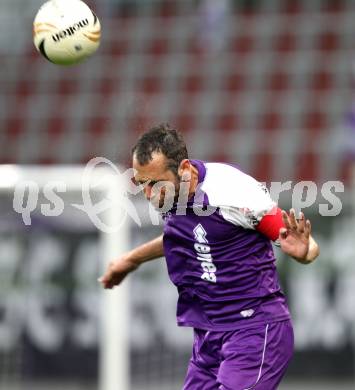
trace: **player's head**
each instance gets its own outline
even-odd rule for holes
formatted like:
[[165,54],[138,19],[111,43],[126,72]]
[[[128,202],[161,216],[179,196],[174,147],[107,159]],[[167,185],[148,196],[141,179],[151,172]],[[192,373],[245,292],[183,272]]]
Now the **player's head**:
[[162,207],[166,194],[166,188],[162,188],[154,192],[154,188],[159,188],[155,184],[163,182],[169,182],[173,184],[174,188],[174,197],[175,199],[179,191],[181,179],[184,173],[190,170],[191,165],[188,159],[188,154],[186,145],[181,134],[176,130],[169,127],[169,125],[163,124],[150,129],[141,136],[132,150],[133,162],[133,167],[136,171],[135,179],[137,183],[147,183],[144,191],[147,199],[157,206]]

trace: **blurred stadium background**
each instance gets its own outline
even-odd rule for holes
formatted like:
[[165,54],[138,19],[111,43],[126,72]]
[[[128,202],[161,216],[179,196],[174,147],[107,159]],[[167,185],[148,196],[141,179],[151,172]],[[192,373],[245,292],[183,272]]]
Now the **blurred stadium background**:
[[[355,157],[355,103],[354,94],[355,56],[355,0],[105,0],[87,1],[100,17],[103,28],[102,45],[98,53],[84,64],[69,68],[57,67],[45,61],[35,50],[32,43],[32,20],[43,0],[0,0],[0,163],[33,165],[84,164],[94,156],[103,156],[128,168],[131,147],[139,133],[151,125],[166,121],[184,132],[191,154],[195,158],[236,162],[246,171],[263,182],[313,180],[319,187],[316,205],[305,210],[314,223],[315,236],[321,244],[322,256],[312,267],[300,267],[278,253],[278,266],[294,319],[296,338],[296,354],[281,390],[336,389],[355,389],[355,276],[354,247],[355,227],[352,167]],[[56,218],[45,218],[36,209],[31,227],[26,227],[12,206],[13,193],[0,194],[0,388],[6,390],[52,390],[97,389],[99,359],[99,287],[96,282],[101,262],[98,235],[93,225],[73,209]],[[180,389],[190,352],[191,332],[175,326],[175,290],[169,283],[163,261],[143,266],[130,280],[130,344],[131,390],[173,390]],[[343,206],[341,214],[335,217],[319,217],[319,204],[328,203],[319,188],[328,180],[344,182],[345,191],[339,195]],[[131,224],[131,246],[157,235],[161,229],[146,222],[142,228]],[[291,191],[285,191],[280,200],[284,207],[291,206]]]

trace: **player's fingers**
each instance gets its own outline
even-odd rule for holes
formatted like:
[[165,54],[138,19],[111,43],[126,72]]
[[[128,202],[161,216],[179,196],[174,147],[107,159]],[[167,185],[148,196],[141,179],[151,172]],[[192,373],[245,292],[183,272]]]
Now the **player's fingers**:
[[286,211],[282,210],[282,219],[286,229],[291,229],[288,215],[287,215]]
[[303,212],[300,212],[299,215],[298,226],[298,230],[300,233],[304,233],[305,231],[305,218]]
[[111,274],[108,270],[108,272],[104,274],[104,275],[99,278],[98,277],[98,282],[102,284],[104,287],[111,282],[112,278]]
[[114,285],[112,282],[109,282],[105,283],[103,287],[106,289],[111,289],[115,286]]
[[295,211],[292,207],[292,209],[290,209],[289,219],[290,223],[290,226],[292,230],[297,230],[297,223],[296,218]]
[[109,289],[113,288],[114,284],[113,284],[112,280],[106,280],[108,279],[104,280],[101,282],[104,289]]
[[308,219],[305,224],[305,231],[304,233],[307,239],[308,239],[311,233],[311,223]]

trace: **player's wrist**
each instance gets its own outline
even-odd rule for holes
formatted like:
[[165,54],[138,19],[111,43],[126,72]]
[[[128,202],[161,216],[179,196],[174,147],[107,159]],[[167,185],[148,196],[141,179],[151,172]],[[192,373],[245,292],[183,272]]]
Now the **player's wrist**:
[[135,270],[138,266],[131,258],[128,253],[123,255],[119,258],[112,262],[110,266],[112,274],[119,275],[127,274]]
[[313,240],[311,240],[308,250],[306,258],[306,261],[309,263],[314,261],[318,256],[320,252],[318,244]]
[[304,256],[292,256],[295,260],[302,264],[306,265],[311,263],[316,259],[319,254],[319,249],[318,245],[314,242],[315,243],[310,242],[308,246],[307,251]]
[[135,258],[131,252],[126,255],[125,256],[123,259],[125,269],[127,272],[128,273],[132,272],[138,268],[140,264],[140,262]]

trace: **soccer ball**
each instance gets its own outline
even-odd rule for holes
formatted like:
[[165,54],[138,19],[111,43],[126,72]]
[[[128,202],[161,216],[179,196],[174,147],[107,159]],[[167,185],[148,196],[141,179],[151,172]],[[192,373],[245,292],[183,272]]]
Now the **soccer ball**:
[[53,63],[60,65],[69,65],[76,64],[83,61],[95,52],[98,48],[100,43],[101,31],[100,21],[93,11],[81,0],[50,0],[43,4],[39,10],[34,20],[33,27],[33,36],[35,47],[45,58]]

